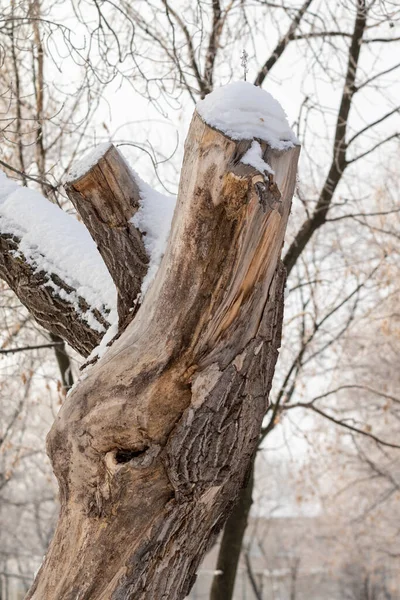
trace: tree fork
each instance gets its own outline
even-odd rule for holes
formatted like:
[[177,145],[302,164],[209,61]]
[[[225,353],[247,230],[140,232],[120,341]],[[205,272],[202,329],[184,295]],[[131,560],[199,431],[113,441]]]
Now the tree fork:
[[262,141],[263,156],[275,172],[274,178],[240,162],[252,140],[237,142],[206,125],[196,112],[188,134],[177,205],[167,249],[155,280],[146,295],[136,317],[99,362],[92,367],[63,404],[46,442],[60,490],[61,512],[55,535],[43,564],[27,598],[33,600],[128,600],[183,599],[191,588],[201,558],[222,527],[245,480],[257,446],[280,344],[285,276],[280,256],[294,188],[299,146],[278,153]]

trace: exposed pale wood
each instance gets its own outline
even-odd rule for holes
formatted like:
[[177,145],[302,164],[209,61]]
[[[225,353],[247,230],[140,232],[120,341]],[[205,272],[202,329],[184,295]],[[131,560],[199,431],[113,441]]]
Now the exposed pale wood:
[[132,172],[122,156],[115,147],[111,146],[101,158],[84,174],[75,180],[69,181],[65,186],[66,191],[92,236],[117,288],[118,294],[118,310],[120,325],[124,326],[132,319],[136,305],[134,301],[140,291],[142,280],[147,271],[148,260],[144,247],[141,234],[130,221],[139,207],[139,190]]
[[[0,236],[0,276],[16,294],[21,302],[30,312],[39,324],[52,333],[61,337],[83,356],[87,357],[99,343],[102,336],[110,325],[103,314],[89,306],[83,298],[79,298],[80,313],[73,304],[61,298],[57,291],[48,284],[54,283],[56,287],[70,294],[76,291],[54,274],[38,271],[25,261],[19,249],[19,240],[15,235],[3,233]],[[87,321],[82,317],[82,313],[89,312],[100,328],[103,327],[103,333],[91,328]]]
[[159,271],[136,316],[125,331],[66,400],[48,437],[48,450],[60,487],[61,513],[55,535],[43,565],[27,598],[34,600],[181,600],[189,593],[201,557],[222,526],[245,480],[257,445],[280,343],[285,276],[280,257],[295,181],[299,148],[279,153],[263,145],[264,157],[276,172],[274,180],[239,162],[252,141],[237,143],[209,127],[195,113],[187,139],[177,207],[168,246]]

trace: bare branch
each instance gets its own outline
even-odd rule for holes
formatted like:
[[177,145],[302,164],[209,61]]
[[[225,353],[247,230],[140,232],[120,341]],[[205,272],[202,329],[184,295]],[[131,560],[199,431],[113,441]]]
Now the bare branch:
[[18,347],[19,348],[4,349],[0,349],[0,354],[6,355],[7,354],[13,354],[21,352],[30,351],[39,349],[54,348],[58,346],[60,347],[64,344],[61,340],[61,342],[53,342],[51,343],[34,345]]
[[346,159],[346,135],[348,119],[352,101],[355,91],[355,81],[361,46],[366,24],[367,14],[365,0],[357,0],[357,13],[348,58],[348,62],[342,96],[338,114],[333,147],[333,160],[312,217],[304,222],[295,237],[284,258],[284,263],[289,275],[304,249],[316,231],[325,223],[331,204],[333,196],[348,163]]
[[39,184],[48,188],[52,191],[57,191],[58,187],[53,185],[48,182],[41,179],[39,179],[30,175],[26,173],[24,173],[7,163],[0,159],[0,165],[4,167],[4,168],[13,172],[19,175],[23,181],[24,178]]
[[346,164],[351,164],[367,156],[383,145],[394,139],[400,139],[400,133],[396,132],[383,140],[377,143],[369,149],[366,151],[355,157],[348,160]]
[[393,209],[385,211],[366,212],[360,213],[351,213],[339,216],[326,219],[326,222],[334,222],[349,218],[368,217],[379,216],[383,216],[393,214],[400,212],[400,208],[393,208]]
[[[193,45],[192,37],[189,32],[188,28],[176,11],[172,8],[167,0],[162,0],[162,2],[166,8],[167,16],[172,15],[178,24],[182,31],[185,37],[189,54],[190,62],[193,72],[199,87],[199,89],[203,97],[207,92],[206,85],[201,75],[200,70],[198,66]],[[179,59],[177,62],[179,63]]]
[[311,4],[312,0],[306,0],[298,11],[291,24],[287,32],[280,40],[270,56],[266,61],[261,69],[258,73],[254,82],[254,85],[261,86],[269,72],[276,63],[285,50],[287,46],[294,38],[294,34],[301,21],[301,20]]
[[356,92],[357,92],[362,89],[373,81],[374,81],[380,77],[387,74],[392,72],[400,67],[400,63],[397,63],[397,64],[385,70],[380,72],[369,78],[362,83],[357,86],[356,87]]
[[347,142],[347,146],[348,146],[356,139],[361,135],[376,125],[377,125],[383,122],[388,118],[394,114],[400,111],[400,106],[397,106],[397,107],[387,113],[375,121],[367,125],[351,137]]
[[367,431],[354,426],[349,424],[342,420],[338,419],[316,407],[315,405],[308,403],[297,403],[290,405],[286,405],[282,407],[282,410],[286,410],[299,407],[309,409],[330,421],[355,433],[360,434],[371,439],[380,445],[391,448],[400,449],[400,445],[391,443],[384,440]]

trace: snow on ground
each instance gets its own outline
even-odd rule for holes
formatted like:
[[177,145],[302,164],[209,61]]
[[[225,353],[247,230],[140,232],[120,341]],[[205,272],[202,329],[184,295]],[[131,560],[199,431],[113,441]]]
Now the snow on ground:
[[149,257],[149,269],[142,283],[141,292],[142,297],[143,297],[154,279],[162,258],[164,254],[170,230],[175,206],[176,202],[176,198],[162,194],[153,189],[139,177],[137,173],[132,170],[135,179],[138,185],[140,193],[140,208],[131,220],[131,221],[144,235],[143,239],[146,251]]
[[238,81],[216,89],[197,104],[196,109],[199,114],[206,123],[222,132],[234,140],[251,139],[256,138],[266,141],[273,149],[282,150],[290,148],[299,143],[295,135],[289,126],[285,112],[279,103],[271,94],[249,82]]
[[[60,288],[50,279],[45,285],[54,289],[60,297],[73,304],[75,308],[94,330],[104,332],[104,327],[94,318],[92,311],[82,312],[78,304],[79,295],[93,308],[97,308],[110,322],[116,313],[116,289],[107,269],[86,227],[77,220],[49,201],[36,191],[20,186],[6,177],[4,173],[0,172],[0,233],[13,235],[20,239],[18,251],[36,271],[43,271],[57,275],[74,290],[71,294]],[[110,311],[110,316],[106,316],[105,311]]]
[[262,173],[266,172],[273,175],[274,172],[270,165],[263,160],[262,155],[262,148],[259,142],[253,141],[251,146],[241,159],[241,162],[252,166]]

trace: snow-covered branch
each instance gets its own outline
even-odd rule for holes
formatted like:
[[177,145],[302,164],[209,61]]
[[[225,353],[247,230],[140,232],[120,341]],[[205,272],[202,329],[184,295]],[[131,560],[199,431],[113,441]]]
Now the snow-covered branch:
[[0,172],[0,276],[10,287],[39,323],[46,329],[61,336],[82,355],[87,356],[98,343],[116,315],[116,293],[114,284],[93,241],[85,227],[75,219],[47,200],[37,192],[20,186]]
[[99,353],[92,351],[103,341],[104,347],[132,321],[144,294],[153,280],[164,252],[176,199],[164,196],[152,189],[131,169],[116,148],[110,144],[102,144],[72,168],[65,186],[67,192],[83,220],[83,224],[50,202],[37,192],[20,186],[0,172],[0,275],[42,326],[60,336],[84,356],[96,357]]

